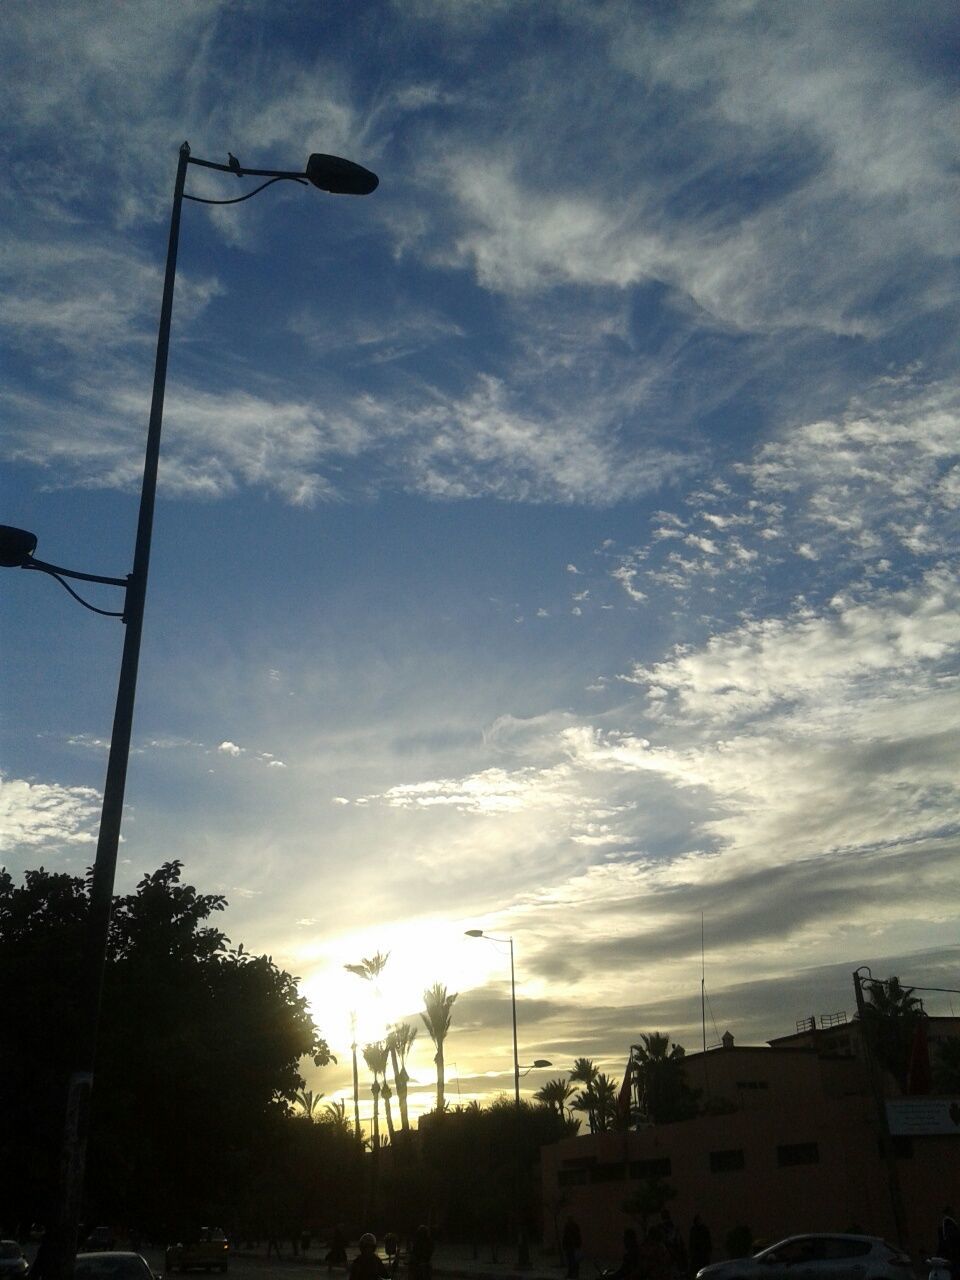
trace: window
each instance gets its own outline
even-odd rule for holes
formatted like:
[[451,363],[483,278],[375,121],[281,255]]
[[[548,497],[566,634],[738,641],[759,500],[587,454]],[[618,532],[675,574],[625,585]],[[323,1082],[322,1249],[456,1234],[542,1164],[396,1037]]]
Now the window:
[[840,1260],[861,1257],[865,1256],[871,1252],[872,1246],[869,1240],[858,1240],[841,1237],[834,1237],[824,1240],[824,1258],[828,1260]]
[[779,1166],[784,1167],[815,1164],[819,1163],[819,1151],[817,1142],[782,1145],[777,1147],[777,1160]]
[[561,1187],[584,1185],[588,1182],[588,1172],[586,1168],[572,1168],[559,1171],[558,1178],[558,1185]]
[[606,1183],[624,1180],[626,1173],[625,1165],[618,1163],[616,1164],[598,1164],[590,1169],[590,1183]]
[[709,1158],[711,1172],[715,1173],[741,1170],[746,1166],[743,1149],[730,1149],[711,1152]]
[[629,1166],[629,1177],[636,1180],[671,1177],[672,1171],[672,1164],[669,1157],[630,1161]]
[[767,1250],[761,1255],[764,1261],[774,1262],[781,1266],[812,1262],[822,1258],[824,1253],[824,1242],[822,1237],[807,1237],[793,1239],[774,1249]]

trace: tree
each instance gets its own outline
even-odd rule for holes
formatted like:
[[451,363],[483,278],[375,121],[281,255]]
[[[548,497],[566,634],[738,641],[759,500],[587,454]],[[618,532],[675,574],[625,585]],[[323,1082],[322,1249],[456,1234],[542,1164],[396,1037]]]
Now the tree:
[[401,1119],[401,1129],[405,1134],[410,1131],[407,1101],[408,1086],[410,1077],[406,1069],[406,1058],[418,1034],[416,1027],[400,1022],[389,1029],[386,1042],[390,1054]]
[[894,1077],[901,1092],[906,1092],[911,1053],[917,1022],[923,1016],[922,1001],[914,995],[914,988],[902,988],[897,976],[884,980],[869,980],[864,982],[867,998],[862,1010],[863,1031],[870,1049],[884,1068]]
[[[373,1143],[374,1150],[379,1149],[379,1101],[383,1097],[389,1134],[392,1142],[394,1138],[393,1122],[390,1110],[390,1090],[385,1078],[388,1059],[388,1050],[383,1042],[377,1042],[366,1046],[363,1050],[364,1060],[373,1077],[372,1091],[374,1100]],[[379,1082],[383,1076],[383,1085]]]
[[604,1073],[598,1071],[591,1083],[575,1097],[572,1109],[587,1114],[593,1132],[606,1132],[615,1126],[617,1111],[617,1101],[618,1087],[615,1081]]
[[[160,1231],[203,1211],[227,1210],[252,1143],[305,1089],[298,1062],[308,1055],[318,1067],[332,1060],[292,976],[277,967],[269,956],[251,956],[208,922],[227,905],[220,895],[203,895],[180,881],[181,863],[172,860],[141,880],[134,893],[116,897],[108,945],[86,1182],[88,1216],[108,1215]],[[0,872],[0,1003],[17,1032],[16,1044],[0,1050],[0,1198],[23,1218],[45,1219],[56,1175],[65,1093],[78,1031],[76,985],[88,900],[88,883],[79,878],[40,871],[27,872],[22,887]]]
[[536,1100],[549,1107],[555,1108],[560,1119],[565,1119],[565,1108],[575,1092],[573,1087],[565,1078],[558,1078],[548,1082],[534,1095]]
[[296,1094],[294,1099],[295,1103],[301,1107],[305,1117],[310,1120],[314,1120],[314,1112],[319,1106],[320,1102],[324,1095],[322,1093],[314,1094],[313,1090],[305,1089],[300,1089]]
[[436,982],[432,987],[427,989],[423,995],[425,1011],[420,1015],[436,1048],[435,1059],[437,1071],[437,1114],[442,1115],[445,1106],[444,1095],[444,1042],[449,1031],[452,1019],[451,1011],[453,1004],[457,998],[457,993],[448,994],[446,987]]
[[[390,953],[383,954],[377,951],[373,957],[365,958],[358,963],[344,965],[345,970],[367,981],[375,983],[385,967]],[[351,1017],[352,1040],[351,1044],[354,1102],[354,1116],[355,1138],[359,1144],[362,1140],[359,1109],[359,1079],[356,1034],[356,1013],[352,1012]]]
[[697,1114],[698,1091],[693,1090],[686,1084],[685,1065],[685,1051],[682,1046],[670,1042],[668,1034],[659,1032],[641,1033],[640,1044],[633,1047],[633,1064],[638,1078],[641,1110],[653,1124],[668,1123],[692,1117]]
[[597,1132],[597,1119],[595,1109],[595,1098],[592,1088],[597,1078],[599,1071],[595,1063],[588,1058],[582,1057],[575,1060],[570,1076],[570,1082],[583,1084],[584,1088],[574,1100],[572,1109],[587,1113],[590,1132]]

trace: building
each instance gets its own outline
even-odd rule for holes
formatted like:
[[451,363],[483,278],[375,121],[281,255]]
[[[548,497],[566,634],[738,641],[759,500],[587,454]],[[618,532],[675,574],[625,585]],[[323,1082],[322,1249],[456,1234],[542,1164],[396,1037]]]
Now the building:
[[[688,1121],[566,1139],[541,1151],[546,1233],[569,1212],[581,1224],[586,1255],[606,1264],[618,1258],[623,1228],[639,1222],[623,1208],[651,1178],[662,1180],[677,1192],[667,1207],[683,1232],[698,1212],[712,1232],[715,1260],[726,1256],[724,1237],[734,1226],[747,1225],[758,1242],[767,1243],[796,1232],[859,1230],[897,1241],[896,1197],[903,1203],[904,1245],[918,1251],[934,1248],[938,1215],[945,1204],[960,1205],[960,1099],[878,1099],[858,1023],[838,1016],[804,1020],[793,1033],[759,1046],[738,1046],[728,1031],[721,1047],[685,1057],[687,1083],[701,1091],[704,1113]],[[928,1018],[930,1039],[960,1035],[960,1018]],[[890,1107],[890,1156],[884,1156],[880,1105]],[[882,1087],[888,1096],[896,1092],[889,1078]]]

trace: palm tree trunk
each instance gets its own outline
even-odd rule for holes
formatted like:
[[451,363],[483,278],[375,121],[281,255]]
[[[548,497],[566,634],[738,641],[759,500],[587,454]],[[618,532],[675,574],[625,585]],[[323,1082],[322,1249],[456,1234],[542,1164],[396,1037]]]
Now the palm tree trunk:
[[372,1089],[374,1102],[373,1121],[373,1148],[375,1153],[379,1153],[379,1110],[380,1088],[379,1083],[375,1077]]
[[391,1060],[395,1081],[396,1092],[400,1110],[401,1128],[404,1133],[409,1132],[409,1123],[407,1107],[406,1072],[405,1067],[400,1066],[395,1046],[391,1042],[390,1047]]
[[443,1047],[441,1042],[438,1046],[437,1052],[435,1056],[435,1060],[437,1067],[437,1109],[438,1115],[443,1115],[445,1105],[444,1084],[444,1074],[445,1076]]
[[354,1111],[355,1115],[354,1126],[355,1139],[359,1145],[362,1139],[360,1123],[359,1102],[359,1075],[358,1070],[357,1047],[355,1036],[355,1026],[356,1022],[355,1015],[352,1015],[352,1023],[354,1034],[353,1042],[351,1046],[352,1052],[353,1087],[354,1099]]
[[381,1090],[381,1095],[384,1105],[385,1117],[390,1140],[391,1146],[395,1146],[395,1132],[391,1107],[391,1091],[385,1077]]

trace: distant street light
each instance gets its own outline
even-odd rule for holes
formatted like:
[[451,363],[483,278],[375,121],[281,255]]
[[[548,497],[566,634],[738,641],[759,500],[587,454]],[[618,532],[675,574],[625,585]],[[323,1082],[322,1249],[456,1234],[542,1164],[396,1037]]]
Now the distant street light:
[[[188,142],[180,147],[172,208],[133,568],[125,580],[81,573],[34,559],[37,537],[24,530],[0,525],[0,567],[18,567],[45,572],[57,579],[85,607],[107,616],[121,617],[126,627],[85,936],[79,1014],[80,1031],[74,1070],[69,1081],[62,1155],[58,1217],[48,1275],[71,1280],[76,1252],[101,1001],[134,706],[150,552],[182,200],[210,204],[233,204],[247,200],[275,182],[290,180],[335,194],[367,195],[378,186],[377,175],[350,160],[322,154],[310,155],[304,172],[245,169],[232,154],[227,165],[192,157]],[[185,194],[184,188],[188,164],[243,176],[265,177],[267,181],[238,198],[219,200]],[[99,609],[82,599],[63,579],[69,578],[124,587],[124,610],[113,612]]]
[[[517,1023],[517,1010],[514,963],[514,947],[512,935],[505,938],[489,935],[479,928],[465,931],[466,936],[488,940],[497,943],[508,943],[510,950],[510,964],[515,1100],[515,1155],[516,1197],[518,1220],[518,1265],[525,1268],[531,1264],[521,1195],[523,1180],[522,1176],[521,1147],[522,1115],[520,1092],[521,1067],[518,1054]],[[530,1070],[553,1066],[549,1060],[537,1059],[522,1072],[525,1076]]]

